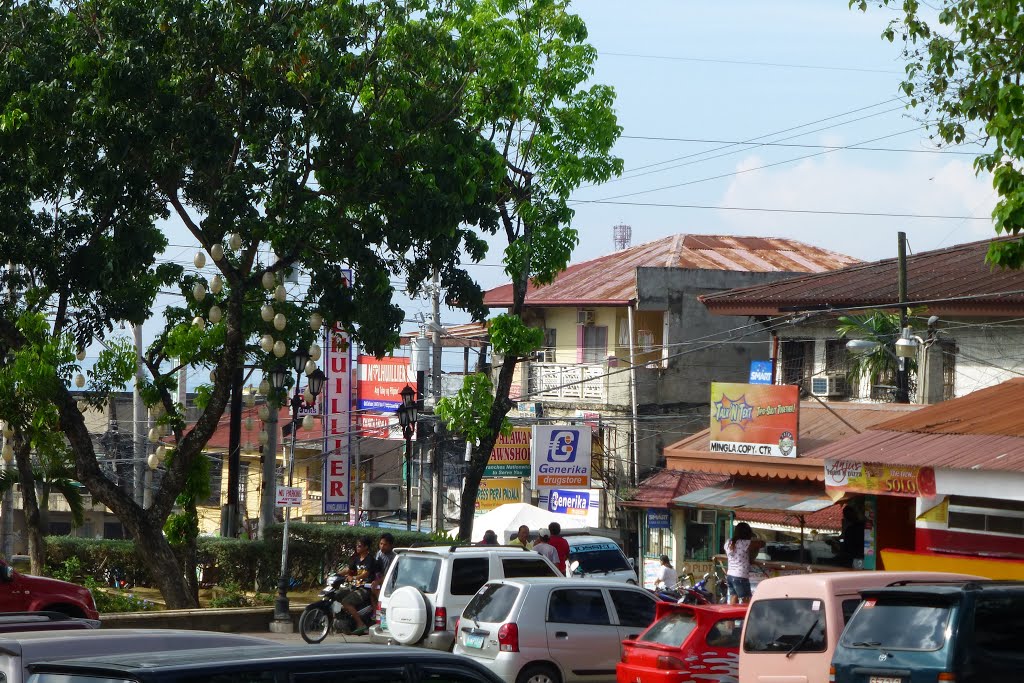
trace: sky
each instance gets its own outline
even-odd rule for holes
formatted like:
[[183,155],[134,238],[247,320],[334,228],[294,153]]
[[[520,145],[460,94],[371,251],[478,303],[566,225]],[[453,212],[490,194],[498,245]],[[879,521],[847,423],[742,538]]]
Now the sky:
[[[787,237],[869,261],[896,256],[897,231],[907,232],[910,253],[981,239],[994,235],[989,215],[996,200],[989,177],[976,177],[971,164],[977,146],[938,151],[916,113],[905,108],[899,87],[903,70],[899,47],[879,37],[895,12],[874,8],[865,13],[847,8],[847,0],[732,1],[721,3],[674,0],[577,0],[572,9],[584,19],[598,56],[593,82],[613,86],[622,137],[613,152],[624,160],[624,177],[597,187],[580,188],[573,196],[574,222],[580,236],[573,263],[613,251],[613,226],[630,225],[633,245],[680,233]],[[504,283],[500,241],[495,241],[486,263],[468,268],[487,289]],[[169,259],[191,263],[195,242],[180,227],[171,225]],[[429,300],[407,301],[407,321],[431,312]],[[443,323],[466,322],[465,314],[447,310],[441,314]]]

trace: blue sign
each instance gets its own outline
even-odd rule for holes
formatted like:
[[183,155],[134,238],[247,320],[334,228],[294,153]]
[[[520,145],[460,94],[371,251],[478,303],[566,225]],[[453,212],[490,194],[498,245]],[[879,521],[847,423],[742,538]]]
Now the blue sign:
[[579,515],[585,515],[591,504],[591,495],[589,491],[551,489],[547,495],[547,509],[551,512]]
[[[581,437],[581,429],[564,429],[552,433],[546,451],[546,461],[560,463],[575,461],[577,448]],[[588,427],[587,432],[589,436],[591,430]]]
[[659,509],[649,508],[647,511],[647,525],[648,529],[671,529],[670,513],[668,509]]
[[773,361],[752,361],[750,367],[749,384],[763,384],[768,385],[772,384]]

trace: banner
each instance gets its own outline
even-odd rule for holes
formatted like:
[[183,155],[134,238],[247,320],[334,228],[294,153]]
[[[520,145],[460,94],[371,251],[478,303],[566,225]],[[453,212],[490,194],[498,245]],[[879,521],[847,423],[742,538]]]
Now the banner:
[[475,507],[475,514],[479,515],[494,509],[503,504],[523,502],[522,489],[522,478],[485,478],[480,481]]
[[499,435],[496,441],[484,472],[484,477],[530,477],[530,448],[531,432],[529,427],[514,427],[509,435]]
[[848,492],[915,497],[929,497],[936,495],[935,476],[933,468],[926,467],[887,465],[836,460],[826,460],[824,465],[825,473],[825,483],[827,488]]
[[549,489],[539,491],[538,505],[542,508],[555,513],[567,514],[583,518],[588,526],[595,527],[600,526],[599,520],[601,496],[601,489],[580,490],[576,489]]
[[[368,413],[358,413],[356,416],[357,436],[361,438],[375,438],[379,439],[404,440],[403,432],[395,415]],[[413,438],[415,442],[415,433]]]
[[560,425],[534,425],[532,429],[531,460],[532,488],[554,488],[589,489],[591,476],[591,440],[592,430],[589,426],[575,427]]
[[714,382],[711,388],[710,451],[716,453],[762,456],[796,457],[797,453],[799,401],[799,387],[792,385],[764,385],[721,383]]
[[348,514],[350,507],[350,459],[352,390],[351,385],[351,350],[348,333],[336,326],[327,332],[325,360],[328,378],[326,384],[326,445],[324,459],[322,501],[324,514]]
[[362,411],[395,412],[402,404],[401,390],[408,385],[415,389],[416,380],[410,374],[410,359],[406,357],[387,357],[379,359],[368,355],[360,355],[357,360],[358,382],[357,392],[358,410]]

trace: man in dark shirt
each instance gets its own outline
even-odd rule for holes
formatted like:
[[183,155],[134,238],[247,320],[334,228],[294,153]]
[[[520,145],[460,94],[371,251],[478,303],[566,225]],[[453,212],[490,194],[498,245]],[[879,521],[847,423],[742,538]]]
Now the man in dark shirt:
[[356,542],[356,551],[350,559],[348,566],[342,569],[341,574],[348,577],[359,585],[342,599],[342,606],[353,618],[357,628],[353,631],[353,635],[361,635],[367,633],[367,626],[359,614],[359,610],[368,604],[371,599],[371,593],[367,587],[376,579],[378,571],[377,561],[371,553],[372,539],[368,536],[363,536]]
[[394,542],[394,538],[391,533],[386,532],[381,534],[378,544],[378,551],[374,558],[377,564],[377,571],[376,576],[371,585],[371,590],[374,602],[378,601],[380,588],[383,583],[386,574],[391,563],[395,559]]
[[559,562],[556,564],[559,570],[564,576],[566,573],[566,564],[569,554],[569,546],[567,542],[560,534],[561,530],[560,524],[556,522],[551,522],[548,526],[550,536],[548,543],[555,548],[558,554]]

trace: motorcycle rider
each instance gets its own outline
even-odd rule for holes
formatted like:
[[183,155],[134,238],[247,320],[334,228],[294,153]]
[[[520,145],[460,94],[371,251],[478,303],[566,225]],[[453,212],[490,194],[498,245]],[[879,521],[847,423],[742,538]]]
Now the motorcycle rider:
[[668,556],[664,554],[660,556],[660,565],[655,571],[655,578],[654,587],[656,591],[675,592],[678,582],[678,575],[676,571],[673,567]]
[[368,631],[367,626],[359,614],[359,610],[366,606],[371,599],[371,594],[367,586],[376,579],[378,571],[376,558],[371,554],[372,540],[369,536],[363,536],[356,541],[356,551],[350,559],[348,566],[343,568],[340,573],[359,585],[342,599],[342,607],[353,619],[356,625],[353,635],[363,635]]
[[379,592],[388,569],[396,554],[394,550],[394,537],[389,531],[381,534],[378,544],[378,551],[374,558],[377,564],[375,579],[371,585],[371,589],[373,601],[376,603],[379,598]]

